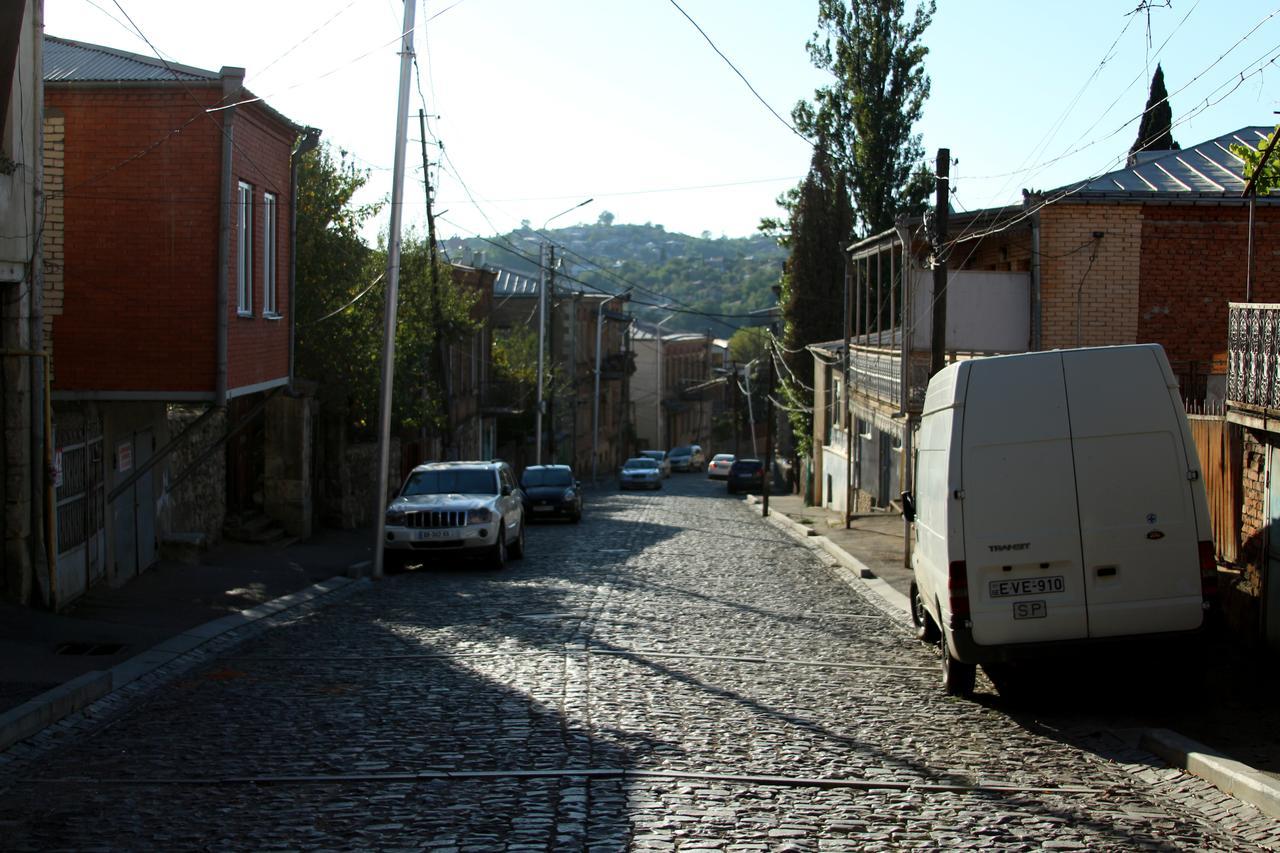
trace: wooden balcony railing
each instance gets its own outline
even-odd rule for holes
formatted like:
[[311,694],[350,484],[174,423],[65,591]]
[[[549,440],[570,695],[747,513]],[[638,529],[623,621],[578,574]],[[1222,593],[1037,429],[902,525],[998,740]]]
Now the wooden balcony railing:
[[1280,304],[1230,303],[1228,323],[1228,357],[1227,398],[1229,405],[1265,409],[1280,410],[1280,322]]

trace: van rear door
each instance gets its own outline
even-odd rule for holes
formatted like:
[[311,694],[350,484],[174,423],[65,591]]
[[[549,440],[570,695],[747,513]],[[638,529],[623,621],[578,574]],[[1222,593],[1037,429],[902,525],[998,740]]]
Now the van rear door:
[[1066,395],[1060,353],[1051,352],[972,361],[964,404],[962,481],[968,589],[974,641],[983,645],[1081,639],[1089,636]]
[[1091,638],[1196,629],[1202,618],[1195,507],[1181,419],[1185,417],[1162,351],[1153,345],[1063,352],[1062,357],[1069,404]]

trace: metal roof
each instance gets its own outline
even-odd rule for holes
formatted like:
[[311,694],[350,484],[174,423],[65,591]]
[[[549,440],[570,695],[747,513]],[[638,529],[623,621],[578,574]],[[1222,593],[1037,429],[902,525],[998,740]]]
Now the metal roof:
[[45,35],[43,51],[43,74],[46,82],[176,82],[209,82],[220,80],[219,73],[171,62],[167,66],[158,59],[111,48]]
[[[495,273],[494,288],[494,295],[499,298],[522,297],[537,297],[539,290],[539,279],[511,270],[493,267],[485,267]],[[578,283],[561,279],[556,282],[553,292],[557,294],[576,294],[586,299],[596,299],[609,300],[615,298],[616,294],[590,291]]]
[[1161,196],[1188,197],[1222,196],[1239,197],[1244,190],[1243,161],[1228,150],[1231,144],[1243,144],[1254,147],[1274,129],[1270,126],[1255,126],[1243,128],[1186,149],[1140,154],[1138,163],[1088,180],[1082,184],[1066,185],[1059,190],[1068,191],[1080,187],[1073,195],[1143,197]]

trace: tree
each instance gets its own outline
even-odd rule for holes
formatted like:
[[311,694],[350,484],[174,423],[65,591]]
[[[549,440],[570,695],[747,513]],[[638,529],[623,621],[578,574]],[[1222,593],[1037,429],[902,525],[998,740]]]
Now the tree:
[[1181,148],[1171,135],[1172,114],[1161,66],[1158,64],[1152,79],[1146,107],[1142,116],[1137,137],[1129,151],[1129,164],[1134,165],[1138,153],[1148,151],[1176,150]]
[[[1246,183],[1257,172],[1262,156],[1280,129],[1278,126],[1270,135],[1259,141],[1256,148],[1247,145],[1235,144],[1230,145],[1230,151],[1245,162],[1243,172]],[[1260,197],[1280,188],[1280,152],[1273,151],[1255,182],[1255,191]]]
[[606,209],[599,214],[597,222],[600,225],[607,227],[611,226],[615,219],[615,215]]
[[834,82],[817,90],[812,102],[800,102],[792,112],[797,128],[828,153],[844,174],[854,207],[857,232],[864,235],[890,229],[900,214],[920,214],[924,209],[932,181],[924,164],[920,135],[913,132],[931,88],[923,64],[929,50],[921,41],[936,9],[932,0],[920,3],[908,17],[903,0],[819,0],[818,28],[806,46],[814,65],[832,74]]
[[765,354],[768,343],[768,334],[765,329],[758,327],[743,327],[734,332],[729,340],[728,347],[730,360],[735,363],[744,364],[759,358]]
[[[319,398],[343,414],[352,437],[372,438],[378,417],[386,257],[385,247],[370,248],[358,233],[365,222],[378,212],[379,205],[353,205],[353,196],[367,182],[367,172],[358,171],[342,151],[336,163],[327,145],[305,155],[299,166],[296,313],[298,374],[317,381]],[[430,272],[431,257],[425,238],[410,233],[402,242],[392,420],[397,428],[425,428],[438,431],[444,427],[445,386],[433,355],[438,344],[464,340],[476,327],[470,315],[475,296],[457,287],[448,264],[439,264],[433,293]]]

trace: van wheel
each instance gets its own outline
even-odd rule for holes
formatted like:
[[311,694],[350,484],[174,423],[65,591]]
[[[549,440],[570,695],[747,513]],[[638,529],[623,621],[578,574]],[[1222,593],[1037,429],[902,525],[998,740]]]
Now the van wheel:
[[972,695],[974,689],[976,677],[976,665],[958,661],[953,657],[945,631],[940,631],[943,685],[944,690],[948,695],[966,697]]
[[912,582],[910,589],[911,617],[915,635],[918,640],[928,644],[934,644],[939,641],[940,633],[936,624],[925,606],[916,584]]

